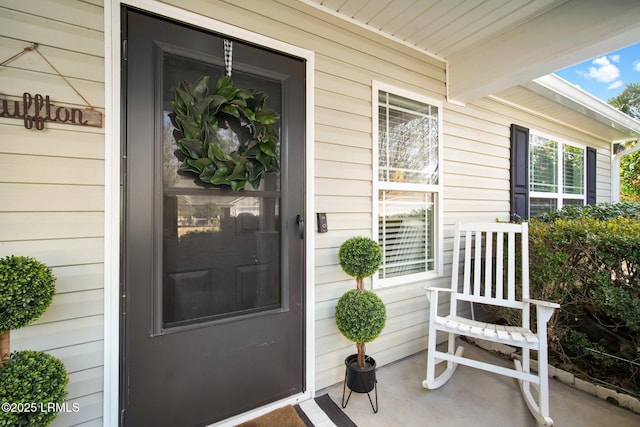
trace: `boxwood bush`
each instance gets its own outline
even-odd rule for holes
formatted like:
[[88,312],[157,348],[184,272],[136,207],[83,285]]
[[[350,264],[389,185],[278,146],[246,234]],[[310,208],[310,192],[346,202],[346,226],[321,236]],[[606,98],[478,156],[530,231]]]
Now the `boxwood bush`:
[[367,343],[372,341],[378,337],[385,326],[386,320],[386,308],[384,302],[372,291],[367,290],[360,292],[354,289],[351,289],[343,294],[336,305],[335,318],[338,329],[346,338],[356,343]]
[[3,408],[0,412],[0,426],[5,427],[27,426],[40,427],[49,425],[58,414],[49,405],[56,404],[60,405],[66,396],[65,388],[68,382],[67,372],[64,365],[58,358],[43,352],[28,350],[14,352],[6,359],[4,367],[0,371],[0,402],[3,403]]
[[356,236],[347,240],[340,245],[338,256],[340,265],[344,272],[352,277],[359,278],[364,278],[372,275],[377,272],[382,260],[382,251],[378,243],[369,238],[362,236]]
[[[530,220],[530,276],[532,297],[557,302],[561,305],[549,325],[549,342],[550,358],[553,363],[584,378],[601,380],[636,394],[640,392],[640,370],[637,364],[640,356],[640,204],[626,202],[617,204],[603,204],[580,207],[571,207]],[[616,357],[637,363],[617,362]],[[604,352],[615,357],[604,356]]]
[[11,330],[20,328],[27,325],[39,317],[51,304],[55,291],[55,279],[50,268],[33,258],[21,256],[8,256],[0,260],[0,334]]

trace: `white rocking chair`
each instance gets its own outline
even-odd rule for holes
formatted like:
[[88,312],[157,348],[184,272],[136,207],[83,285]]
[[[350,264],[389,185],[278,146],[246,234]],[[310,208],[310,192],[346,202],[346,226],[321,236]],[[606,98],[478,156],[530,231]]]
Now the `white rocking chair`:
[[[558,304],[529,299],[528,224],[486,223],[458,224],[455,229],[451,288],[425,288],[430,304],[427,367],[424,388],[437,389],[447,382],[459,364],[465,365],[518,379],[525,402],[539,424],[550,426],[554,423],[549,415],[548,392],[547,343],[547,324]],[[507,368],[462,357],[464,348],[460,346],[455,350],[455,335],[462,335],[477,339],[493,341],[522,349],[522,362],[516,359],[514,369]],[[521,310],[522,327],[514,327],[485,323],[458,316],[457,301],[470,301],[473,315],[473,303],[507,307]],[[442,316],[438,315],[439,296],[443,291],[450,295],[450,314]],[[436,334],[439,330],[448,334],[447,352],[436,350]],[[464,264],[462,290],[458,287],[461,240],[464,241]],[[533,303],[537,311],[536,334],[530,328],[530,307]],[[538,351],[537,374],[530,369],[530,350]],[[446,369],[439,376],[435,377],[435,365],[443,361],[447,363]],[[518,276],[521,283],[521,292],[516,290],[516,279],[517,263],[521,263]],[[538,389],[536,402],[530,388],[531,383]],[[515,238],[518,233],[521,237],[520,242]],[[516,252],[520,252],[521,258],[516,258]]]

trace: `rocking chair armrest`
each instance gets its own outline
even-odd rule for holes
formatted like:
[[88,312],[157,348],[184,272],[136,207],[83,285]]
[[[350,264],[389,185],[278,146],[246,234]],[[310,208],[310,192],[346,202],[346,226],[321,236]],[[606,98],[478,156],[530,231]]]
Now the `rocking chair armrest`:
[[439,291],[446,292],[453,294],[456,292],[454,290],[450,288],[434,287],[424,286],[423,289],[425,290],[427,298],[432,305],[435,303],[436,307],[437,306]]
[[553,309],[557,309],[560,308],[560,305],[556,303],[528,298],[524,298],[523,301],[529,303],[534,304],[537,306],[549,308]]
[[439,292],[441,291],[446,292],[453,293],[455,292],[452,288],[434,287],[426,286],[422,288],[427,292]]

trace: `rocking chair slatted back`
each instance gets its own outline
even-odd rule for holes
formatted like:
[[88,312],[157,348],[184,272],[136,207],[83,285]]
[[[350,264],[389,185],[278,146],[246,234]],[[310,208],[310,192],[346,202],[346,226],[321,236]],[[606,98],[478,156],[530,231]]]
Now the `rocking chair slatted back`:
[[[523,310],[528,306],[521,299],[529,297],[528,263],[523,261],[528,259],[528,231],[527,224],[496,224],[496,229],[488,229],[487,224],[470,224],[458,224],[455,232],[461,235],[454,240],[452,276],[452,282],[451,286],[456,299],[479,303],[515,308]],[[462,290],[460,290],[460,282],[459,268],[461,252],[463,256]],[[460,249],[461,241],[464,241],[464,247]],[[520,285],[519,293],[515,290]]]

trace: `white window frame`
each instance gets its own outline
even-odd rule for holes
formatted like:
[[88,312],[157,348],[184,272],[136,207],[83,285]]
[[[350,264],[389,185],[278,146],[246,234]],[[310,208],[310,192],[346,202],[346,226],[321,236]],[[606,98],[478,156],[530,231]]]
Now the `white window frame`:
[[[377,81],[372,81],[372,114],[373,152],[372,198],[373,202],[373,237],[377,242],[379,233],[379,190],[403,190],[434,194],[434,234],[433,238],[434,248],[434,270],[413,274],[382,279],[376,271],[373,277],[373,288],[375,289],[392,286],[403,285],[441,277],[443,270],[443,147],[443,102],[436,99],[421,95],[411,91]],[[415,184],[411,183],[383,182],[379,181],[379,91],[386,92],[436,107],[438,108],[438,184],[432,185]]]
[[[556,200],[556,210],[561,210],[564,206],[564,199],[581,200],[583,206],[587,204],[587,145],[576,143],[572,141],[543,132],[530,129],[529,150],[531,153],[531,144],[532,136],[535,136],[558,142],[558,157],[557,174],[556,178],[558,183],[558,187],[556,192],[543,192],[531,190],[531,182],[529,185],[529,206],[531,206],[531,198],[539,198],[552,200]],[[564,189],[564,173],[563,146],[570,146],[583,150],[583,194],[573,194],[563,193]],[[531,175],[533,168],[531,161],[531,155],[529,155],[529,174]]]

